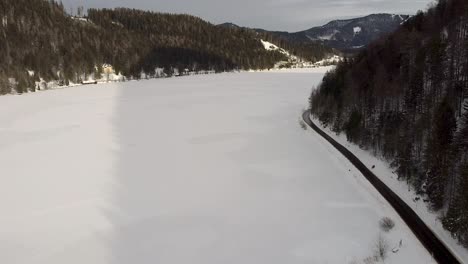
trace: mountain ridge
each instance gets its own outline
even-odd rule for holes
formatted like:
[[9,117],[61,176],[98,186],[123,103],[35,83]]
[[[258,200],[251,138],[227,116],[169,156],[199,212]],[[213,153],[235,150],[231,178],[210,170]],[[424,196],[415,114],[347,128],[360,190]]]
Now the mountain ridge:
[[[278,31],[273,31],[256,28],[251,28],[260,33],[268,33],[291,42],[302,43],[320,43],[332,48],[337,49],[342,51],[357,50],[368,45],[373,41],[384,35],[392,32],[411,17],[411,15],[382,13],[376,13],[354,18],[332,20],[321,26],[312,27],[308,29],[296,32]],[[239,28],[245,28],[230,22],[218,25],[222,27]]]

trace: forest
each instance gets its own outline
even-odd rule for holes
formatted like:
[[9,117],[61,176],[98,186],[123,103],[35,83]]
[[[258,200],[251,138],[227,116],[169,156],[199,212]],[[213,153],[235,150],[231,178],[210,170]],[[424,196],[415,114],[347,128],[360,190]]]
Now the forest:
[[[176,69],[180,72],[186,69],[193,71],[208,70],[217,72],[250,69],[270,69],[279,61],[285,60],[284,55],[276,51],[266,51],[259,40],[267,35],[262,36],[251,30],[219,27],[193,16],[160,13],[123,8],[111,9],[89,9],[84,17],[82,9],[80,17],[72,16],[66,12],[63,3],[51,0],[1,0],[0,5],[0,83],[0,94],[6,94],[14,91],[21,93],[36,90],[35,84],[41,79],[45,81],[57,80],[65,84],[71,82],[78,83],[87,75],[93,74],[98,76],[102,74],[101,64],[112,65],[115,71],[129,78],[139,78],[143,73],[151,78],[155,73],[155,68],[163,68],[165,73],[171,75]],[[334,51],[328,48],[312,49],[306,46],[296,45],[293,51],[313,60],[320,60]]]
[[440,0],[425,12],[421,12],[405,23],[394,33],[377,41],[364,50],[356,57],[347,59],[326,75],[317,89],[312,92],[310,99],[312,114],[324,125],[330,127],[335,133],[345,133],[348,140],[391,162],[400,181],[405,181],[417,191],[429,204],[431,210],[439,213],[444,227],[467,248],[468,245],[468,0]]

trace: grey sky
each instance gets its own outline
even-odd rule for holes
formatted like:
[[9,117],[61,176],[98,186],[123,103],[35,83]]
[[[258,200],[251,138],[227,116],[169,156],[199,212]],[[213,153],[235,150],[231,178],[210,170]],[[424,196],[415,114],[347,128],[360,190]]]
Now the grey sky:
[[76,9],[77,6],[92,7],[127,7],[164,12],[179,13],[186,13],[198,16],[213,23],[232,22],[242,26],[263,28],[271,30],[297,31],[320,25],[332,19],[353,17],[375,13],[388,13],[413,14],[418,10],[424,10],[434,0],[62,0],[67,7]]

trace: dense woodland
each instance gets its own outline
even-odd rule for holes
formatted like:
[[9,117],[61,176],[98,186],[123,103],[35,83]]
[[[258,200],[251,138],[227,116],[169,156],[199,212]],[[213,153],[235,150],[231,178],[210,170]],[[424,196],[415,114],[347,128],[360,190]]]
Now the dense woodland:
[[[102,70],[100,65],[107,64],[111,65],[119,72],[128,78],[139,78],[143,72],[150,77],[155,74],[155,68],[164,68],[165,73],[169,75],[175,71],[188,69],[190,71],[209,70],[218,72],[242,69],[261,69],[272,68],[277,61],[285,60],[284,54],[274,51],[266,51],[259,40],[260,36],[256,32],[247,29],[218,27],[193,16],[166,14],[122,8],[112,10],[108,9],[89,9],[86,17],[73,17],[65,12],[63,4],[55,1],[35,0],[1,0],[0,5],[0,77],[0,94],[10,93],[14,89],[20,93],[35,90],[35,83],[41,78],[47,81],[59,80],[63,83],[80,82],[83,77],[90,74],[100,75]],[[319,54],[315,51],[305,53],[304,48],[298,49],[311,58],[319,60],[326,56],[330,49],[323,49]]]
[[441,0],[425,13],[421,12],[406,23],[395,33],[373,44],[353,59],[349,59],[340,64],[336,69],[325,76],[322,83],[312,94],[310,100],[312,112],[322,123],[338,133],[342,132],[346,133],[348,140],[357,144],[392,162],[399,179],[414,187],[420,195],[426,198],[432,210],[440,212],[442,223],[463,245],[468,246],[468,0]]

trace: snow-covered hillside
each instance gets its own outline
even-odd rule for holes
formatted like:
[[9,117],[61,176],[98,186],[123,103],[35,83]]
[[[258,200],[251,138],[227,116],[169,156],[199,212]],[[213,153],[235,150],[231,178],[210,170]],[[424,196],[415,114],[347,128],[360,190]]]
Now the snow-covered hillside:
[[425,223],[437,236],[440,240],[444,242],[447,246],[459,260],[468,261],[468,250],[458,243],[458,242],[443,226],[440,220],[441,216],[439,213],[432,212],[429,206],[421,197],[414,188],[409,187],[405,181],[400,181],[389,161],[386,160],[382,157],[375,157],[372,152],[361,148],[359,146],[348,141],[345,134],[343,133],[337,135],[336,132],[331,131],[329,127],[323,127],[318,119],[312,117],[314,123],[320,127],[324,131],[338,142],[344,146],[360,159],[366,166],[374,172],[376,176],[395,192],[402,200],[412,208]]
[[[384,14],[372,14],[367,16],[343,20],[334,20],[322,26],[314,27],[307,30],[292,33],[277,31],[267,31],[260,29],[256,29],[257,32],[267,32],[273,35],[289,41],[301,43],[308,42],[321,43],[326,46],[332,48],[346,51],[365,47],[373,41],[392,32],[407,21],[412,16],[406,15]],[[225,26],[228,27],[227,23]]]
[[329,57],[317,62],[313,62],[305,60],[292,54],[288,51],[272,43],[267,41],[261,40],[261,42],[266,50],[271,51],[277,51],[285,55],[288,59],[287,61],[283,61],[279,62],[275,65],[275,68],[312,68],[325,66],[334,65],[343,59],[343,58],[337,55],[330,55]]
[[[374,254],[376,242],[381,232],[391,249],[403,244],[397,253],[389,252],[385,263],[431,263],[430,256],[380,195],[321,137],[300,127],[298,121],[311,87],[323,78],[324,68],[294,71],[208,75],[84,86],[17,96],[0,96],[0,156],[2,172],[0,176],[0,259],[3,264],[61,264],[204,263],[280,264],[309,263],[360,263]],[[390,233],[382,233],[378,221],[385,216],[392,217],[397,225]]]
[[283,66],[285,66],[289,64],[289,67],[296,66],[296,68],[298,64],[302,62],[302,60],[296,56],[293,55],[284,49],[279,47],[276,45],[270,42],[262,40],[260,40],[262,43],[265,49],[269,51],[277,51],[285,55],[288,60],[286,61],[278,62],[275,66],[275,68],[279,68]]

